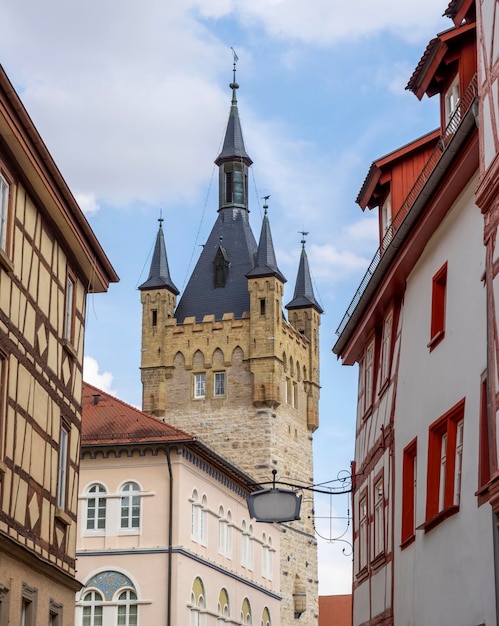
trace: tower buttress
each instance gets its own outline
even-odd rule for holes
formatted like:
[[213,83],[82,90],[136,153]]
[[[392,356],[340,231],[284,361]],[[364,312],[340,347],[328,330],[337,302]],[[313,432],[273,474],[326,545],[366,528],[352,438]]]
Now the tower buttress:
[[[290,323],[302,334],[307,338],[310,344],[308,367],[308,378],[306,382],[307,394],[307,421],[308,427],[312,432],[319,427],[319,414],[318,407],[320,386],[319,381],[319,347],[318,340],[320,317],[323,311],[315,298],[305,246],[306,240],[302,239],[302,248],[293,299],[286,306]],[[309,233],[303,232],[303,237]]]
[[168,374],[168,369],[165,364],[165,356],[162,349],[163,345],[165,329],[169,319],[173,318],[178,290],[171,279],[169,269],[162,225],[164,219],[160,218],[158,231],[148,279],[137,288],[141,291],[142,315],[142,339],[141,362],[141,376],[143,385],[142,410],[158,417],[165,415],[166,397],[166,378]]
[[254,376],[253,395],[253,402],[255,406],[263,406],[276,407],[281,403],[282,356],[279,352],[281,344],[282,328],[282,308],[283,286],[286,280],[277,265],[267,212],[268,206],[264,204],[264,216],[257,253],[255,268],[247,274],[250,297],[250,335],[249,354],[252,372]]

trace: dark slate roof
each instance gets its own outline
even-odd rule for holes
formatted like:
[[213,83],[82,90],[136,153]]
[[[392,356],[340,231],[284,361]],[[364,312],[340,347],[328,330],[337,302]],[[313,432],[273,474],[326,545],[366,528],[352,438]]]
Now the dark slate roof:
[[293,300],[284,307],[289,310],[292,309],[314,307],[319,313],[323,313],[323,310],[320,306],[315,298],[309,267],[307,255],[303,245],[302,249],[295,287]]
[[160,219],[160,225],[158,231],[148,279],[137,288],[140,290],[146,290],[151,289],[166,288],[177,296],[180,293],[172,281],[169,269],[162,225]]
[[[249,223],[248,213],[247,209],[231,208],[224,208],[219,211],[217,219],[205,245],[175,312],[175,317],[181,325],[186,317],[195,316],[200,323],[205,315],[214,314],[216,320],[221,320],[224,314],[233,312],[235,317],[240,319],[243,313],[250,310],[250,302],[246,275],[254,268],[257,245]],[[224,288],[215,288],[214,275],[214,259],[221,244],[230,264],[227,280]]]
[[255,268],[248,273],[246,277],[251,278],[269,276],[275,276],[285,284],[286,279],[277,266],[276,257],[267,213],[265,210],[258,248]]
[[249,167],[253,162],[247,153],[245,148],[240,121],[238,111],[237,102],[234,91],[238,88],[236,83],[232,83],[233,89],[233,97],[223,145],[221,152],[214,163],[219,166],[224,162],[234,159],[243,160]]
[[112,445],[135,443],[194,441],[194,437],[179,429],[148,415],[103,391],[89,384],[84,381],[82,399],[82,446],[89,445],[101,445],[105,443]]

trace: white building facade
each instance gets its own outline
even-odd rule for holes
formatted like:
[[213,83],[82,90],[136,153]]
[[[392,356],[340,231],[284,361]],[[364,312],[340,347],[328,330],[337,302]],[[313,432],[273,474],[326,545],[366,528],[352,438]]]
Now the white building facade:
[[249,517],[246,501],[252,482],[245,475],[200,444],[192,437],[113,398],[87,384],[84,391],[83,430],[79,500],[79,524],[77,548],[78,574],[85,586],[77,596],[76,621],[77,626],[98,626],[152,624],[203,626],[236,624],[279,625],[280,619],[279,526],[257,523]]
[[475,195],[481,180],[479,134],[484,107],[478,96],[477,63],[477,28],[475,3],[471,0],[454,0],[445,12],[454,25],[431,40],[407,86],[417,97],[440,97],[441,127],[373,163],[357,200],[362,209],[379,209],[380,247],[340,326],[334,351],[346,365],[360,364],[353,496],[354,542],[353,624],[357,626],[471,626],[497,624],[493,515],[487,502],[494,470],[491,459],[488,381],[490,377],[492,322],[488,276],[496,267],[484,247],[484,220]]

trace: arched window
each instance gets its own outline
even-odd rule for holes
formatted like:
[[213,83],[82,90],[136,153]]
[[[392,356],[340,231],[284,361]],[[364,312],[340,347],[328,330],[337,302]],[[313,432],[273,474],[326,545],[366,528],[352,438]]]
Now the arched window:
[[265,533],[263,533],[262,540],[262,552],[261,556],[262,576],[267,579],[272,581],[272,540],[270,536],[267,537]]
[[230,606],[228,593],[226,589],[222,588],[219,595],[218,606],[218,613],[217,626],[224,626],[226,622],[226,618],[230,618]]
[[253,568],[253,527],[250,523],[248,533],[248,538],[247,545],[248,543],[248,548],[247,555],[248,553],[247,564],[248,569],[252,570]]
[[230,558],[231,554],[231,527],[232,517],[230,511],[227,511],[227,515],[225,517],[223,506],[220,506],[219,510],[218,529],[218,553],[224,556]]
[[271,626],[271,621],[269,609],[265,607],[262,614],[261,626]]
[[105,530],[106,518],[106,490],[101,484],[93,484],[87,491],[89,497],[87,499],[87,517],[86,526],[87,530]]
[[102,608],[103,598],[99,592],[94,590],[89,590],[82,597],[83,606],[82,619],[82,626],[102,626],[103,622],[102,615],[103,617],[103,606]]
[[200,503],[197,490],[194,489],[191,498],[191,536],[192,540],[205,546],[207,545],[208,530],[207,525],[207,510],[208,506],[206,494],[203,494],[202,498]]
[[191,593],[190,626],[205,626],[206,622],[206,615],[204,611],[206,607],[206,599],[204,585],[201,578],[197,577],[194,581],[192,586]]
[[138,484],[134,482],[128,482],[123,487],[121,491],[122,495],[121,502],[121,529],[134,529],[140,527],[140,514],[141,510],[140,495],[140,488]]
[[137,626],[138,610],[138,606],[136,602],[137,597],[134,591],[128,589],[121,592],[118,597],[118,603],[117,626]]
[[243,601],[241,611],[241,623],[246,626],[252,626],[252,621],[251,606],[247,597]]

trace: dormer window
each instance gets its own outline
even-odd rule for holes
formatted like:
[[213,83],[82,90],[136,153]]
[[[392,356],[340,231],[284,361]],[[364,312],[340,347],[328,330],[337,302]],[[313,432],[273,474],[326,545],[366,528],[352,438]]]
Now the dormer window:
[[452,81],[446,93],[444,102],[445,106],[445,125],[447,126],[449,123],[458,106],[460,96],[459,81],[459,76],[457,73],[455,77]]
[[391,224],[392,218],[391,195],[389,193],[382,205],[380,210],[381,214],[381,219],[382,239],[385,236]]

